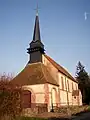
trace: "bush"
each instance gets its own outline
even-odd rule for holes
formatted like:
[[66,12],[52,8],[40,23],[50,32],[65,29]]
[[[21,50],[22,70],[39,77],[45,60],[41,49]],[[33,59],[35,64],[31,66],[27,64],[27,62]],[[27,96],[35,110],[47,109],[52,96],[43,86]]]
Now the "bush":
[[3,118],[7,120],[7,118],[10,119],[10,118],[14,118],[19,115],[20,115],[21,111],[22,111],[21,102],[20,96],[21,92],[21,88],[14,86],[11,84],[10,85],[10,81],[7,79],[11,77],[7,77],[5,76],[3,80],[1,75],[0,80],[0,120]]

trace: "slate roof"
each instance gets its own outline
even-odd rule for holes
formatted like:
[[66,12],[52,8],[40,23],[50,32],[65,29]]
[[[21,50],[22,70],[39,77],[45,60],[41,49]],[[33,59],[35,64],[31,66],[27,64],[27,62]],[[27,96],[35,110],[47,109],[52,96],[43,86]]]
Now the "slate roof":
[[38,40],[41,41],[40,34],[39,21],[39,17],[40,16],[36,15],[35,24],[34,29],[33,40],[34,42]]
[[52,64],[57,70],[58,68],[58,72],[59,71],[66,76],[75,82],[79,82],[73,78],[70,74],[70,73],[57,63],[51,58],[47,55],[45,53],[44,55]]
[[42,84],[49,83],[55,85],[59,86],[58,85],[58,84],[50,74],[46,66],[42,63],[38,62],[38,63],[29,64],[15,77],[11,82],[12,84],[17,85],[23,86],[24,85],[29,85]]

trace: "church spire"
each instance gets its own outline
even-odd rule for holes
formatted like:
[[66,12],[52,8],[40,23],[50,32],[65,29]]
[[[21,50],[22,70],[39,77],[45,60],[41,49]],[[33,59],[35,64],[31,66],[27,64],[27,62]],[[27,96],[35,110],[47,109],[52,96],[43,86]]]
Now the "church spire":
[[33,41],[35,41],[40,40],[41,42],[40,34],[39,21],[38,10],[36,10],[36,14],[35,23],[33,36]]
[[29,63],[42,62],[42,54],[44,54],[44,50],[45,52],[44,47],[44,46],[42,42],[41,43],[40,31],[39,22],[38,9],[38,5],[36,11],[35,23],[34,28],[33,39],[30,44],[30,46],[27,50],[29,51],[27,52],[30,56]]

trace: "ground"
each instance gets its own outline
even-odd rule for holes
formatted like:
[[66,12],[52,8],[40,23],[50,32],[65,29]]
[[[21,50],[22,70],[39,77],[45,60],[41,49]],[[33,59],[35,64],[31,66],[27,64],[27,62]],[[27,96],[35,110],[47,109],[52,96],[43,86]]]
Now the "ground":
[[78,114],[77,116],[73,116],[71,117],[68,115],[63,116],[62,114],[56,113],[46,113],[40,114],[36,117],[45,118],[46,118],[46,117],[50,119],[48,120],[90,120],[90,112],[86,112],[84,113]]
[[80,115],[72,117],[72,120],[90,120],[90,112],[86,112],[88,113],[83,113]]

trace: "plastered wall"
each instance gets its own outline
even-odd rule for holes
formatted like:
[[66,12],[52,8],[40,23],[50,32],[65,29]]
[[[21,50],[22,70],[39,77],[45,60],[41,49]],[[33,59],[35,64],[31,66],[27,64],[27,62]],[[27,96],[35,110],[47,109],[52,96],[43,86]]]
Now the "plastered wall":
[[36,100],[31,102],[34,103],[32,102],[39,103],[44,103],[45,92],[44,85],[45,84],[36,84],[38,85],[33,85],[23,86],[23,89],[26,90],[26,89],[30,91],[31,91],[32,95],[34,95],[35,99]]

